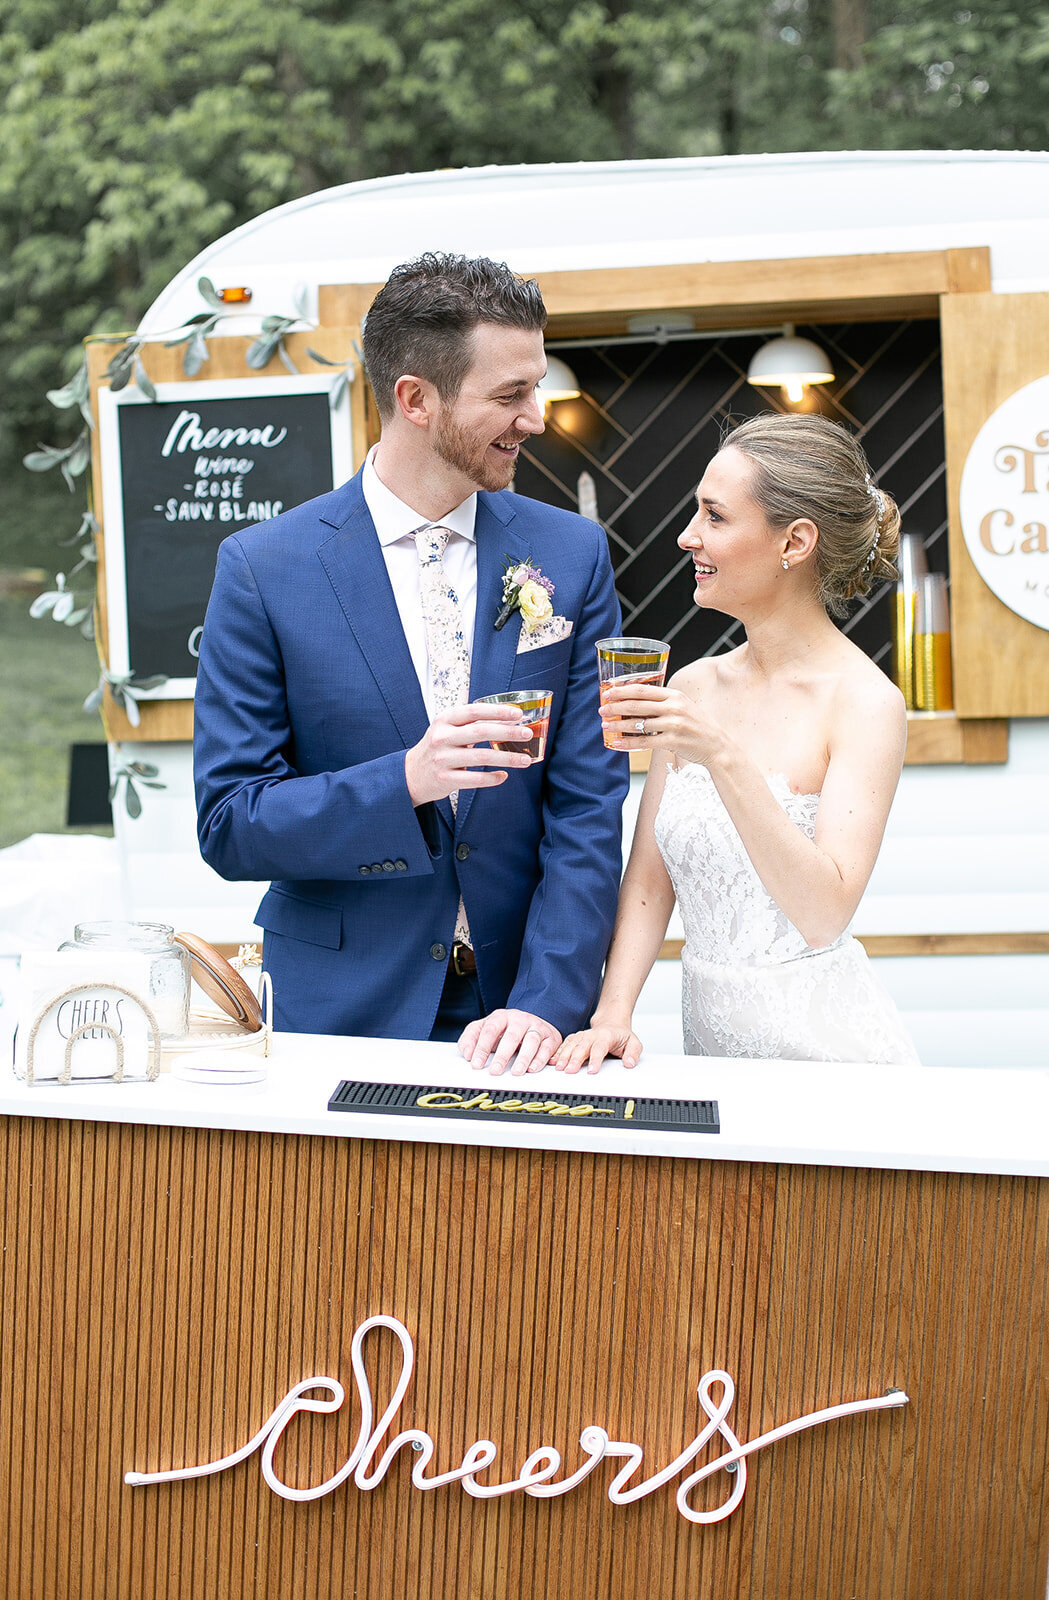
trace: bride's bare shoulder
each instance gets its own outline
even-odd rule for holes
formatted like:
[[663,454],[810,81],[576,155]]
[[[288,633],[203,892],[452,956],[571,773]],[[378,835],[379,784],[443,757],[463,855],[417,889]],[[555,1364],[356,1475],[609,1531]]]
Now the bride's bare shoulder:
[[861,697],[866,704],[880,707],[887,712],[905,715],[905,703],[901,692],[884,670],[849,640],[848,649],[843,665],[842,680],[849,693]]
[[717,683],[721,674],[736,652],[732,652],[726,655],[711,657],[700,657],[675,672],[668,681],[668,686],[687,694],[693,695],[701,691],[707,691]]
[[846,724],[854,728],[865,725],[869,733],[876,732],[893,744],[906,740],[906,709],[903,695],[884,671],[862,651],[850,643],[837,681],[836,706]]

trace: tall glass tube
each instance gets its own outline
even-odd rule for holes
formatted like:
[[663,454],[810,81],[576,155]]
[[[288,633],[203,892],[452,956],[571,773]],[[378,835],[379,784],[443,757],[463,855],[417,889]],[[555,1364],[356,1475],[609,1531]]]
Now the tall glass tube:
[[917,709],[927,711],[952,710],[953,702],[950,626],[946,577],[942,574],[934,573],[923,576],[916,598],[914,654],[914,684]]
[[893,677],[904,696],[908,709],[917,709],[915,677],[915,635],[917,594],[928,569],[924,545],[920,535],[912,533],[901,538],[898,562],[900,575],[893,598],[892,634],[893,652]]

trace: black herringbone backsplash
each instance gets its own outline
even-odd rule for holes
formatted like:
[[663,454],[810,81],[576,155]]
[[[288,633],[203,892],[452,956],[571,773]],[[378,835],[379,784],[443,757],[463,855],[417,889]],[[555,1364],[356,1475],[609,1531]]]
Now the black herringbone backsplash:
[[[528,445],[518,466],[518,491],[566,508],[577,508],[579,473],[589,471],[596,487],[599,518],[607,529],[626,631],[672,641],[672,670],[699,656],[730,648],[742,641],[742,628],[731,620],[693,607],[690,560],[674,542],[691,515],[694,489],[728,422],[780,406],[780,390],[755,390],[745,380],[751,355],[775,330],[766,335],[630,345],[602,344],[563,351],[581,383],[583,398],[551,407],[545,434]],[[837,374],[834,383],[809,391],[820,411],[856,430],[870,459],[875,477],[900,503],[904,531],[923,534],[932,570],[947,571],[946,507],[939,325],[935,320],[798,327],[797,332],[823,346]],[[865,651],[889,670],[889,588],[885,585],[856,607],[842,626]]]

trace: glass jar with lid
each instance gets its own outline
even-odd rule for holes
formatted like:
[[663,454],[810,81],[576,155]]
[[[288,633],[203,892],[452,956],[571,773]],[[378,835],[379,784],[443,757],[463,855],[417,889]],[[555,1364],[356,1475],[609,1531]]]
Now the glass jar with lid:
[[98,954],[139,953],[149,957],[149,995],[145,996],[156,1017],[162,1040],[184,1039],[189,1027],[190,961],[188,952],[175,940],[173,927],[164,924],[147,922],[98,921],[76,924],[73,938],[60,945],[61,950],[81,950]]

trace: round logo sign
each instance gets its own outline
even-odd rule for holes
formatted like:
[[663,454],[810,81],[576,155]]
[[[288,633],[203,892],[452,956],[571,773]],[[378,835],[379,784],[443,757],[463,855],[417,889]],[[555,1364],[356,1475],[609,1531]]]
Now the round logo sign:
[[1016,391],[986,420],[969,451],[962,474],[960,500],[961,526],[967,550],[981,578],[1007,607],[1033,624],[1049,630],[1049,374]]

